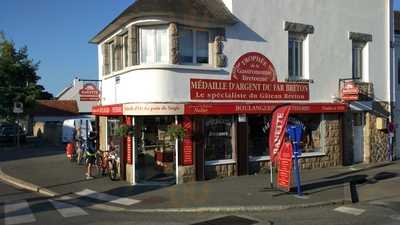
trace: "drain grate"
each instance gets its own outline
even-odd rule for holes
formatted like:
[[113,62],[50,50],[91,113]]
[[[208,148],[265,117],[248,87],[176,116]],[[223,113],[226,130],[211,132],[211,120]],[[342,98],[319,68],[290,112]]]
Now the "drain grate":
[[227,216],[225,217],[224,217],[207,221],[206,221],[199,223],[191,224],[194,225],[252,225],[258,223],[258,221],[252,220],[245,218],[234,216]]

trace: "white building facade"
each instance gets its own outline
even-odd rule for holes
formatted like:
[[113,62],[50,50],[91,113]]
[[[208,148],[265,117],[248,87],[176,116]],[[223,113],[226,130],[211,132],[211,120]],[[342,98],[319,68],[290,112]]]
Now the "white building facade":
[[[93,113],[98,116],[100,137],[100,148],[106,150],[119,124],[133,125],[132,136],[118,139],[121,150],[121,175],[132,183],[176,176],[180,182],[208,179],[220,176],[240,175],[266,171],[269,160],[267,142],[272,109],[281,104],[291,104],[293,109],[288,124],[303,126],[302,149],[302,168],[314,168],[381,161],[387,160],[389,154],[387,129],[392,113],[391,103],[395,101],[391,84],[393,78],[391,42],[392,38],[392,2],[388,0],[247,0],[174,0],[171,4],[158,0],[137,0],[90,41],[98,46],[99,78],[102,82],[102,93],[101,106],[94,108]],[[171,124],[181,124],[186,130],[186,136],[175,144],[165,135]]]

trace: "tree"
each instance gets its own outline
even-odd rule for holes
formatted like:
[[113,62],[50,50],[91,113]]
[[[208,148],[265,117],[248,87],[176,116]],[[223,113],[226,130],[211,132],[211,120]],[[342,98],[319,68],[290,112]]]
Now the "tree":
[[43,86],[37,84],[40,78],[37,74],[39,64],[28,58],[28,51],[27,47],[23,47],[17,50],[14,45],[14,43],[6,39],[1,31],[0,34],[0,119],[4,119],[9,121],[13,121],[15,117],[13,110],[13,102],[18,101],[24,103],[24,112],[25,114],[32,110],[36,103],[36,100],[47,98],[47,99],[52,98],[51,94],[45,91]]

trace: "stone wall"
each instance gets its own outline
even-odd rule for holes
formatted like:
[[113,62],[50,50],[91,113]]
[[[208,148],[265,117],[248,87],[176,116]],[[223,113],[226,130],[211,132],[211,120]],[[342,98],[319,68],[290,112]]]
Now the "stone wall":
[[194,165],[192,166],[179,166],[178,174],[179,178],[179,183],[184,183],[196,181],[195,167]]
[[223,165],[207,166],[206,165],[205,172],[205,179],[211,179],[229,176],[235,176],[236,174],[236,168],[237,168],[236,164],[221,164]]
[[385,102],[375,102],[373,106],[373,111],[368,113],[367,119],[369,119],[370,126],[369,129],[370,136],[365,138],[369,138],[370,149],[369,162],[381,162],[387,160],[388,155],[388,138],[387,140],[388,135],[387,130],[378,130],[376,126],[376,121],[378,117],[384,118],[388,115],[388,111],[389,105]]

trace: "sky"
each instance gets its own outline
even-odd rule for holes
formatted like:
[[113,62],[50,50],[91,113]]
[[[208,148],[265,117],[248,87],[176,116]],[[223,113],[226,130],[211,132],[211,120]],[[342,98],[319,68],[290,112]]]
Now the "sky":
[[17,48],[27,46],[29,57],[36,62],[40,62],[38,74],[42,79],[38,82],[44,86],[46,90],[56,95],[66,87],[72,83],[74,77],[78,77],[84,79],[98,79],[97,49],[96,45],[87,43],[93,37],[133,2],[133,0],[0,0],[0,31],[4,32],[7,39],[12,40],[15,44]]
[[[0,31],[3,31],[8,39],[13,41],[18,48],[27,46],[30,58],[36,62],[40,62],[38,74],[41,78],[39,82],[48,91],[54,95],[56,95],[66,87],[71,84],[74,77],[78,77],[82,79],[98,79],[97,49],[95,45],[87,43],[90,39],[107,25],[135,0],[1,0],[0,6],[1,10],[0,17]],[[400,0],[395,0],[395,9],[400,9]]]

